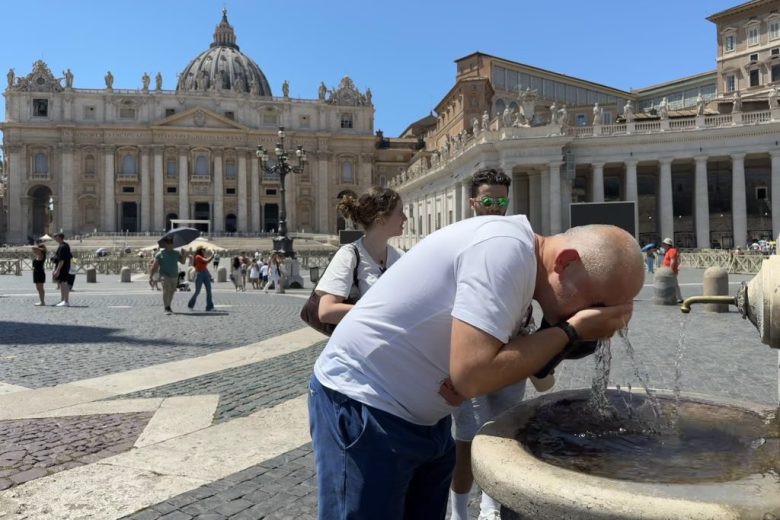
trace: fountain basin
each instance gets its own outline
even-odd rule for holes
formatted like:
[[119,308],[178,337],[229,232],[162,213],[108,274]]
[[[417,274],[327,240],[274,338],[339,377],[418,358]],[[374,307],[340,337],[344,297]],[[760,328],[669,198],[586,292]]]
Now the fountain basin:
[[[591,423],[576,406],[586,402],[590,395],[589,388],[545,395],[517,406],[484,427],[472,444],[472,465],[475,478],[483,490],[523,518],[543,519],[615,519],[693,519],[710,520],[741,519],[780,520],[780,444],[776,411],[768,407],[696,394],[682,394],[679,409],[680,436],[692,452],[690,464],[685,460],[664,460],[670,442],[657,442],[656,460],[647,469],[636,466],[642,480],[631,479],[630,462],[623,463],[619,454],[606,452],[600,461],[598,441],[602,435],[610,442],[615,439],[598,430],[585,443],[586,456],[579,459],[572,450],[572,439],[577,443],[581,436],[542,439],[539,432],[564,430],[572,424],[564,416],[582,418],[582,424]],[[670,392],[656,391],[665,411],[675,403]],[[729,456],[733,446],[722,450],[723,442],[742,446],[745,452]],[[625,394],[611,389],[608,394],[611,401],[625,402]],[[700,476],[684,469],[688,466],[703,468]],[[567,468],[567,454],[578,461]],[[709,466],[710,447],[717,461]],[[562,416],[560,428],[549,421]],[[649,444],[636,449],[652,451]],[[756,443],[752,436],[759,436],[763,442]],[[635,390],[633,399],[643,399]],[[675,467],[680,468],[680,476],[675,475]],[[696,434],[706,433],[700,441]],[[718,430],[707,435],[708,429]],[[549,446],[549,456],[543,451]]]

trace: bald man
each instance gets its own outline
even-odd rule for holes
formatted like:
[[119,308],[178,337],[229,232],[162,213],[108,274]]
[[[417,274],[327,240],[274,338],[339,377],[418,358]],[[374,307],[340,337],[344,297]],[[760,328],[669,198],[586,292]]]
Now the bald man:
[[[537,372],[572,342],[610,337],[630,321],[633,299],[644,283],[644,260],[634,237],[613,226],[587,226],[549,237],[535,235],[524,215],[507,217],[487,216],[464,220],[429,235],[399,260],[370,290],[341,322],[316,363],[309,388],[309,414],[318,478],[319,518],[444,519],[455,455],[450,416],[456,406],[443,387],[450,379],[456,393],[466,398],[484,395],[523,380]],[[527,336],[515,336],[533,299],[540,303],[545,319],[554,326]]]

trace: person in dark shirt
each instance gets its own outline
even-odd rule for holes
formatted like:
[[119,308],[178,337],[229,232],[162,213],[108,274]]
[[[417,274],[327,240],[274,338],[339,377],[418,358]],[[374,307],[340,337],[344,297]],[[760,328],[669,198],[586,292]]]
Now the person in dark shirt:
[[72,255],[70,249],[69,244],[65,242],[63,233],[57,233],[54,238],[58,245],[55,255],[58,260],[53,273],[53,278],[60,283],[61,301],[55,306],[60,307],[69,307],[69,294],[74,282],[75,275],[70,274]]

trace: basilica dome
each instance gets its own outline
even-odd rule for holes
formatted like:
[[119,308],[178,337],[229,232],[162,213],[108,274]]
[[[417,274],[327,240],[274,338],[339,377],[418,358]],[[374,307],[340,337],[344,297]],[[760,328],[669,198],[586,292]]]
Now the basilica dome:
[[233,28],[227,20],[227,12],[223,9],[223,18],[216,28],[213,42],[208,49],[200,54],[188,64],[179,77],[176,88],[178,92],[205,91],[230,91],[241,94],[247,93],[253,96],[272,96],[271,90],[266,77],[254,61],[239,50]]

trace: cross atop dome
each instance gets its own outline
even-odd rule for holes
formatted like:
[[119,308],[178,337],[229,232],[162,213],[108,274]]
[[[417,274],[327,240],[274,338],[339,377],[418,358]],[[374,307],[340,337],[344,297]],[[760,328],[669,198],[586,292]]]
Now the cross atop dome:
[[227,8],[223,6],[222,13],[222,19],[216,28],[214,34],[214,40],[210,47],[230,47],[238,50],[239,48],[236,42],[236,38],[235,33],[227,18]]

